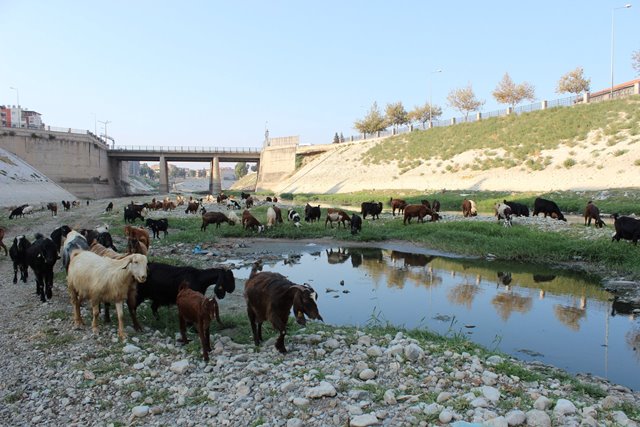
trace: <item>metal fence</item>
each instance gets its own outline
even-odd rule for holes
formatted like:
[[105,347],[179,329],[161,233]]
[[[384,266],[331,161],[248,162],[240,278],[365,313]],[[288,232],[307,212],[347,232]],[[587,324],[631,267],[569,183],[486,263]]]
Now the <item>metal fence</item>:
[[209,153],[213,152],[226,153],[259,153],[261,148],[249,147],[209,147],[187,146],[182,147],[180,146],[173,147],[161,146],[121,146],[113,146],[109,151],[147,151],[173,153]]

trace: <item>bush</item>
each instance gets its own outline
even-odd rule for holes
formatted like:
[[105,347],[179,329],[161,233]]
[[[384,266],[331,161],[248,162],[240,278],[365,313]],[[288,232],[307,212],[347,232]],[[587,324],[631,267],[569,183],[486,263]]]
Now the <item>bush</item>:
[[563,163],[564,167],[568,169],[569,168],[573,167],[576,163],[575,159],[571,158],[567,158]]
[[288,200],[290,201],[294,199],[294,195],[291,193],[282,193],[280,196],[280,198],[284,200]]

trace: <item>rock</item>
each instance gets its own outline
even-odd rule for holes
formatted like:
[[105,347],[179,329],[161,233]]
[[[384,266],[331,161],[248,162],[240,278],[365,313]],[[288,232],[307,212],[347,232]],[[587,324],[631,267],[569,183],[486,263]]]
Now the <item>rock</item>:
[[137,363],[133,365],[133,368],[136,370],[140,370],[144,369],[145,365],[144,363]]
[[372,414],[366,414],[362,415],[359,415],[352,418],[349,425],[353,427],[364,427],[379,424],[379,422],[376,416]]
[[286,427],[303,427],[304,425],[303,421],[301,419],[297,418],[292,418],[288,420],[287,419]]
[[171,371],[176,373],[181,374],[185,373],[190,366],[189,361],[185,359],[177,362],[173,362],[170,367]]
[[486,399],[481,397],[479,397],[474,399],[470,402],[470,403],[472,407],[477,408],[485,408],[490,406]]
[[609,395],[608,394],[601,402],[601,407],[606,410],[612,409],[614,407],[618,405],[619,401],[616,397]]
[[135,417],[142,417],[146,416],[149,412],[149,406],[144,405],[142,406],[136,406],[132,408],[132,415]]
[[507,427],[509,426],[508,422],[505,417],[501,416],[499,416],[485,421],[482,426],[493,427]]
[[493,372],[485,370],[482,375],[482,380],[485,385],[492,386],[498,383],[498,375]]
[[452,396],[452,394],[448,392],[440,392],[436,400],[437,403],[442,403],[448,401]]
[[526,420],[526,415],[523,411],[519,410],[512,410],[506,414],[505,418],[509,426],[515,426],[523,424]]
[[417,344],[411,343],[413,344],[410,344],[404,348],[404,354],[407,359],[411,361],[417,361],[423,356],[424,352]]
[[626,426],[630,425],[631,422],[625,413],[621,411],[613,411],[611,415],[616,425],[622,426]]
[[483,396],[494,404],[497,403],[501,396],[501,394],[496,388],[489,386],[483,386],[482,389]]
[[123,349],[123,352],[126,354],[131,354],[140,352],[141,350],[140,348],[136,346],[131,344],[127,344]]
[[363,414],[363,411],[361,407],[356,405],[347,405],[347,411],[348,411],[350,415],[359,415]]
[[551,406],[552,402],[551,400],[544,396],[540,396],[534,403],[533,405],[534,409],[535,409],[543,411],[547,409]]
[[305,394],[305,397],[310,398],[318,398],[326,396],[330,397],[335,396],[337,392],[334,386],[327,382],[322,381],[319,386],[308,389]]
[[374,346],[376,345],[369,347],[366,352],[368,356],[377,357],[381,356],[383,353],[382,349],[378,346]]
[[528,426],[537,427],[551,427],[551,420],[549,416],[546,412],[537,409],[533,409],[526,413],[526,422]]
[[383,397],[384,401],[387,405],[393,405],[397,404],[397,402],[394,391],[389,389],[390,390],[386,390]]
[[296,406],[300,407],[304,407],[308,406],[310,402],[309,399],[297,397],[293,399],[292,403]]
[[574,404],[570,401],[566,399],[558,399],[558,400],[555,407],[554,408],[554,414],[563,415],[574,414],[577,410]]
[[364,381],[372,379],[376,377],[376,373],[371,369],[367,368],[360,372],[359,377],[360,379]]
[[453,418],[453,414],[448,410],[444,409],[439,415],[439,421],[444,424],[448,424],[452,419]]
[[486,361],[486,362],[491,365],[497,365],[503,362],[503,358],[499,356],[495,355],[488,357]]
[[131,398],[134,399],[139,399],[142,395],[142,393],[138,391],[135,391],[131,393]]
[[331,349],[335,349],[341,346],[337,339],[331,338],[324,343],[324,346]]

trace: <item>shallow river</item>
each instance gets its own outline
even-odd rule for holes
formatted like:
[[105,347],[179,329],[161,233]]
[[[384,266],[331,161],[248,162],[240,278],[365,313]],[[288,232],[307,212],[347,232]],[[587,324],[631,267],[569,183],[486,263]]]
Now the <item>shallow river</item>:
[[[407,252],[391,249],[309,245],[300,252],[300,257],[283,254],[283,261],[265,265],[263,271],[276,271],[299,283],[308,282],[319,294],[318,305],[325,322],[336,325],[391,324],[408,328],[425,328],[443,335],[463,334],[478,344],[510,354],[527,361],[537,360],[576,373],[591,373],[637,390],[640,386],[640,317],[628,307],[619,306],[597,281],[585,275],[541,266],[443,257],[423,253]],[[240,269],[236,275],[240,278],[248,278],[249,269]]]

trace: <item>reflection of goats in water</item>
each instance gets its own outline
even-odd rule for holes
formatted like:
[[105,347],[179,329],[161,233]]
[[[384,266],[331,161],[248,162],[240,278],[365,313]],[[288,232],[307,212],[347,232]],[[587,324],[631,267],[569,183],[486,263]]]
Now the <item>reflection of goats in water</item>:
[[567,326],[571,329],[577,331],[580,329],[580,320],[586,316],[586,297],[582,296],[580,299],[580,303],[578,307],[573,306],[555,305],[554,307],[555,317],[561,322]]
[[393,262],[397,261],[402,260],[404,265],[408,267],[424,267],[428,265],[436,256],[429,256],[422,254],[417,254],[398,251],[392,250],[390,256]]
[[467,283],[466,282],[455,286],[449,290],[447,298],[452,304],[463,305],[467,307],[467,309],[471,309],[472,304],[475,297],[480,291],[480,287],[476,285]]
[[508,272],[497,272],[497,276],[498,280],[497,284],[499,285],[501,284],[508,287],[512,281],[512,273]]
[[513,312],[526,313],[531,309],[532,303],[531,297],[525,297],[509,292],[501,293],[497,295],[492,299],[492,303],[495,307],[497,312],[504,321],[507,321]]
[[343,263],[348,260],[350,256],[347,252],[347,248],[339,248],[335,250],[335,252],[333,248],[326,250],[328,264],[339,264]]

